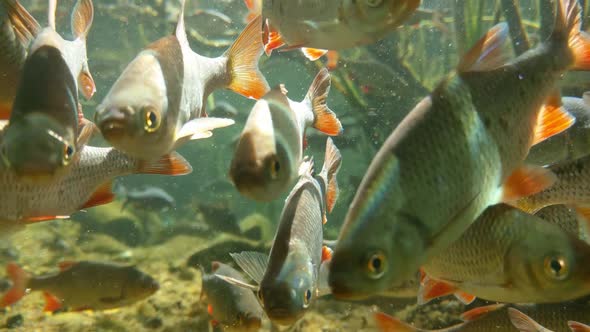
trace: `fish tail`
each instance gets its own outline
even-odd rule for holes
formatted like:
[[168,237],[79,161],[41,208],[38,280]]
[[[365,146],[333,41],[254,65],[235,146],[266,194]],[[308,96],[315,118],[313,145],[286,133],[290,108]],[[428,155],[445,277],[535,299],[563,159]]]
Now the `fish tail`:
[[92,0],[79,0],[76,4],[72,13],[71,20],[71,30],[73,35],[78,38],[85,39],[91,27],[93,21],[94,9],[93,5]]
[[260,16],[259,16],[249,23],[225,55],[228,59],[228,68],[230,75],[229,89],[250,98],[258,99],[264,96],[270,89],[265,77],[260,71],[258,67],[258,62],[264,50],[261,32],[262,21]]
[[343,129],[341,124],[336,115],[327,105],[327,97],[330,90],[331,82],[331,77],[329,72],[326,68],[322,68],[315,78],[308,91],[306,98],[311,104],[313,113],[314,113],[313,127],[326,134],[332,136],[336,136],[342,133]]
[[5,307],[13,304],[19,301],[25,294],[28,282],[30,278],[29,274],[14,262],[10,262],[6,267],[6,271],[13,284],[12,288],[4,295],[0,301],[0,307],[4,308]]
[[545,331],[546,329],[530,317],[518,310],[514,308],[508,308],[508,312],[509,318],[512,323],[518,330],[523,331]]
[[573,68],[581,70],[590,70],[590,36],[585,32],[581,30],[581,26],[582,22],[581,17],[581,7],[578,0],[559,0],[557,7],[555,25],[555,27],[551,38],[560,38],[567,37],[569,47],[574,55],[574,61]]
[[16,0],[7,0],[3,2],[16,36],[23,46],[27,46],[35,37],[41,29],[40,25],[32,15]]
[[339,193],[339,189],[337,181],[337,174],[340,168],[342,161],[342,156],[339,150],[336,146],[331,138],[328,138],[326,145],[325,159],[322,171],[322,174],[326,174],[327,184],[326,203],[327,211],[331,212],[337,200]]
[[176,152],[171,153],[166,155],[157,160],[151,161],[144,161],[140,162],[136,173],[141,174],[148,174],[171,175],[175,176],[178,175],[184,175],[192,173],[192,167],[189,162]]

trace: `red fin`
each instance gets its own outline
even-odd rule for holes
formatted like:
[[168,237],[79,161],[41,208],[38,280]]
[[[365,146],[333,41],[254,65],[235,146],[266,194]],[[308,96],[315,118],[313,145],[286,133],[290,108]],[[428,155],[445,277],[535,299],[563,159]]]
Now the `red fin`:
[[508,308],[508,313],[510,320],[515,327],[520,331],[524,332],[535,331],[546,331],[546,329],[527,315],[514,308]]
[[58,310],[62,305],[60,300],[49,292],[43,292],[43,293],[45,300],[45,306],[43,310],[47,312],[49,311],[52,312]]
[[458,66],[458,71],[461,72],[487,71],[492,70],[507,63],[511,57],[511,47],[508,41],[508,25],[505,23],[500,23],[489,30],[462,58]]
[[315,61],[317,60],[327,53],[328,53],[328,50],[319,49],[311,48],[301,48],[301,50],[307,59],[312,60],[310,61]]
[[0,307],[3,308],[7,306],[11,305],[19,301],[25,294],[28,282],[30,278],[29,274],[14,262],[12,262],[6,265],[6,272],[8,276],[11,280],[13,284],[11,288],[4,295],[0,301]]
[[69,216],[38,216],[36,217],[30,217],[23,220],[24,223],[30,224],[40,222],[53,220],[60,219],[68,219],[71,217]]
[[179,153],[173,152],[169,154],[162,157],[158,160],[154,161],[145,161],[141,162],[138,168],[137,173],[142,174],[149,174],[170,175],[174,176],[190,174],[192,171],[192,167]]
[[9,120],[10,118],[11,113],[12,109],[12,105],[9,103],[0,103],[0,120]]
[[67,270],[73,266],[79,263],[75,261],[63,261],[59,263],[58,262],[58,266],[61,272]]
[[445,296],[454,294],[457,290],[456,287],[448,283],[431,279],[430,277],[426,276],[421,284],[418,294],[418,304],[421,305],[425,304],[434,299]]
[[557,181],[557,177],[548,169],[537,166],[522,166],[514,171],[505,182],[503,186],[503,193],[502,202],[510,202],[539,192],[552,186]]
[[272,51],[285,45],[279,32],[270,25],[268,21],[264,25],[263,40],[264,46],[264,50],[267,56],[270,56],[272,53]]
[[321,261],[323,262],[332,260],[333,250],[326,246],[323,246],[322,249],[322,256]]
[[586,325],[576,321],[568,321],[568,325],[571,331],[576,332],[590,332],[590,326]]
[[374,315],[375,320],[376,320],[379,331],[384,332],[410,332],[419,331],[419,330],[400,320],[396,318],[381,312],[376,312]]
[[211,316],[213,315],[213,308],[211,304],[208,304],[207,309],[208,314]]
[[476,298],[476,296],[467,293],[462,291],[458,291],[454,293],[454,296],[464,304],[467,305],[471,304]]
[[539,113],[534,133],[533,145],[537,144],[542,141],[566,130],[574,124],[575,118],[562,107],[561,102],[561,97],[558,93],[549,97]]
[[328,135],[335,136],[339,135],[343,131],[342,126],[335,113],[327,107],[327,97],[329,93],[331,84],[331,79],[329,71],[327,69],[323,68],[316,76],[310,87],[306,96],[306,99],[310,101],[312,106],[312,110],[314,114],[314,121],[313,126],[317,129]]
[[462,314],[461,317],[463,321],[473,321],[478,319],[486,315],[491,312],[498,310],[506,306],[504,305],[506,304],[494,304],[492,305],[488,305],[475,308],[467,311]]
[[581,70],[590,70],[590,36],[585,32],[581,30],[582,26],[582,8],[577,0],[560,0],[558,4],[558,15],[556,19],[555,29],[554,33],[562,33],[564,28],[569,35],[568,44],[574,55],[574,68]]
[[93,207],[102,205],[110,203],[114,200],[115,196],[112,190],[113,181],[109,179],[109,181],[103,184],[97,188],[90,198],[81,208],[81,209]]
[[81,71],[78,77],[78,84],[80,88],[80,90],[84,96],[86,100],[90,100],[92,98],[96,91],[96,86],[92,76],[90,72],[88,71]]
[[331,50],[332,51],[328,51],[328,53],[326,55],[327,58],[326,67],[331,71],[337,68],[340,55],[339,56],[339,52]]
[[228,59],[228,68],[231,78],[229,89],[246,97],[251,98],[258,99],[265,95],[270,89],[268,84],[265,78],[258,68],[258,63],[263,51],[263,47],[260,28],[263,19],[259,16],[250,22],[246,27],[231,47],[226,51],[225,55]]

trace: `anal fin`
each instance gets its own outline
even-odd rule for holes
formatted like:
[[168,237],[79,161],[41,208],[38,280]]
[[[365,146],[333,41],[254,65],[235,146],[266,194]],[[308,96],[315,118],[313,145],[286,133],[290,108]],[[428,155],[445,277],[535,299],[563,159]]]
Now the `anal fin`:
[[549,97],[543,106],[538,116],[534,132],[533,145],[537,144],[570,128],[575,122],[575,118],[562,107],[561,97],[558,91]]
[[505,202],[511,202],[524,197],[535,194],[552,186],[557,180],[557,176],[548,169],[538,166],[533,166],[525,165],[516,169],[506,180],[503,186],[502,201]]

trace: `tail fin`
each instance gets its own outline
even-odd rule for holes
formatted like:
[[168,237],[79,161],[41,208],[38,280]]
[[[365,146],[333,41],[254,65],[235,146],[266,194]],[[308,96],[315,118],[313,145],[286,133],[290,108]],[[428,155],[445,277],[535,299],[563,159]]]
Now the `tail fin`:
[[327,105],[327,97],[330,90],[331,82],[331,77],[329,72],[326,68],[322,68],[315,78],[308,91],[306,98],[311,104],[314,115],[314,122],[312,126],[328,135],[335,136],[339,135],[342,131],[342,126],[335,114]]
[[76,4],[72,13],[71,22],[71,30],[73,35],[77,38],[85,39],[88,34],[93,22],[94,9],[93,5],[92,0],[79,0]]
[[8,0],[4,2],[8,15],[16,36],[20,42],[24,47],[28,47],[29,44],[35,37],[42,28],[32,15],[16,0]]
[[30,278],[29,274],[16,264],[17,263],[12,262],[7,265],[6,270],[7,274],[12,281],[13,285],[11,289],[4,295],[0,301],[0,307],[3,308],[7,306],[11,305],[19,301],[25,294],[28,282]]
[[327,185],[326,199],[326,203],[327,211],[331,213],[338,197],[339,193],[339,189],[337,181],[337,174],[340,168],[342,161],[342,156],[339,150],[333,142],[332,138],[328,138],[326,144],[325,159],[321,174],[325,178]]
[[192,171],[192,167],[189,162],[176,152],[173,152],[169,154],[164,156],[157,160],[153,161],[144,161],[140,162],[137,172],[139,174],[148,174],[171,175],[175,176],[182,175],[190,174]]
[[556,15],[556,22],[552,37],[561,38],[564,34],[568,36],[568,44],[573,53],[575,58],[573,68],[581,70],[590,70],[590,37],[588,34],[581,30],[581,14],[582,10],[578,0],[559,0]]
[[228,68],[231,79],[229,85],[230,89],[238,93],[250,98],[258,99],[264,96],[270,89],[268,84],[265,78],[258,68],[258,62],[264,50],[264,46],[262,43],[262,20],[261,16],[257,16],[254,20],[249,23],[231,47],[225,54],[228,59]]

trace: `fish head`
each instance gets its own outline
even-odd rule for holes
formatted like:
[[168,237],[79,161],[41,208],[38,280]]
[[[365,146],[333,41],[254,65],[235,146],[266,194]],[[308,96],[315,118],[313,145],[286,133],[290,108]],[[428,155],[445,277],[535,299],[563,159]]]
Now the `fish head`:
[[128,266],[126,273],[126,278],[123,287],[123,293],[125,297],[124,301],[127,303],[131,303],[148,297],[154,293],[159,290],[160,287],[158,282],[154,278],[147,274],[139,270],[133,266]]
[[153,159],[169,153],[174,143],[175,121],[168,121],[167,117],[168,109],[168,103],[165,80],[159,63],[155,56],[149,51],[143,51],[126,68],[97,109],[95,116],[95,121],[105,139],[114,147],[140,159]]
[[360,0],[358,1],[350,1],[344,11],[345,15],[348,16],[347,21],[352,22],[359,29],[368,35],[379,36],[375,38],[380,38],[386,33],[391,31],[403,23],[419,6],[421,0]]
[[72,163],[76,149],[75,138],[72,130],[63,126],[52,117],[42,112],[34,112],[18,118],[11,122],[5,131],[0,147],[0,155],[5,167],[12,170],[16,175],[24,179],[39,180],[50,178],[61,172],[65,171]]
[[273,126],[270,108],[267,100],[259,100],[253,108],[238,142],[231,164],[229,177],[240,192],[245,196],[258,201],[270,201],[275,199],[288,188],[296,171],[293,167],[294,161],[287,142],[277,134]]
[[259,299],[267,315],[271,321],[281,325],[291,325],[301,318],[308,309],[316,295],[314,280],[316,276],[313,265],[310,258],[303,250],[292,252],[288,254],[280,271],[276,277],[263,281],[258,292]]

